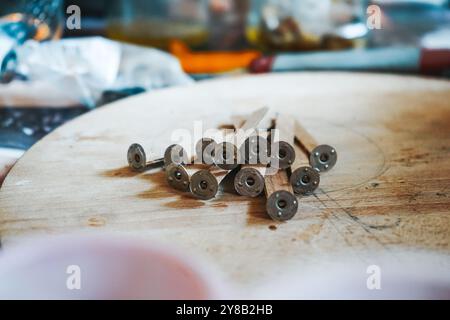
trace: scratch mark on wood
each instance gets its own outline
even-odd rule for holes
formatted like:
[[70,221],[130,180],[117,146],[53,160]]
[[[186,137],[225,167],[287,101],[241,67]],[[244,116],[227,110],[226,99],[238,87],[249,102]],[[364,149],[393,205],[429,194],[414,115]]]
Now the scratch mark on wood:
[[[337,208],[344,212],[349,219],[351,221],[355,224],[360,227],[368,234],[380,245],[385,249],[388,250],[390,249],[372,232],[370,227],[360,220],[357,216],[353,215],[350,211],[341,206],[338,202],[325,192],[323,190],[319,189],[323,194],[325,196],[334,204],[335,204]],[[314,196],[326,207],[324,208],[328,208],[324,202],[315,194]],[[340,218],[336,215],[333,213],[334,217],[339,220]]]

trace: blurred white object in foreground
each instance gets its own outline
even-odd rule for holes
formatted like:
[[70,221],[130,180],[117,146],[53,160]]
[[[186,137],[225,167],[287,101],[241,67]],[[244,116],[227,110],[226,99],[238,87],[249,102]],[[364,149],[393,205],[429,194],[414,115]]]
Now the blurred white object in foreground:
[[199,264],[194,258],[181,253],[168,246],[137,240],[127,240],[108,237],[74,236],[47,238],[16,247],[9,247],[7,251],[0,251],[0,299],[197,299],[217,299],[224,298],[227,291],[216,273],[209,268],[205,263]]
[[368,252],[350,255],[337,255],[328,260],[326,256],[309,256],[309,265],[305,266],[306,261],[280,265],[280,272],[249,286],[235,283],[230,286],[222,274],[196,255],[190,255],[194,250],[180,252],[172,247],[140,239],[130,240],[107,236],[59,236],[34,241],[16,246],[10,244],[0,252],[0,299],[212,299],[450,299],[450,254],[423,250],[414,250],[400,253],[394,250],[379,254]]
[[434,251],[411,249],[408,253],[393,251],[377,252],[363,252],[360,256],[356,255],[342,256],[335,261],[318,263],[314,266],[292,265],[285,269],[283,274],[276,275],[256,289],[252,298],[257,299],[367,299],[371,300],[384,299],[406,299],[410,300],[419,299],[450,299],[450,255]]

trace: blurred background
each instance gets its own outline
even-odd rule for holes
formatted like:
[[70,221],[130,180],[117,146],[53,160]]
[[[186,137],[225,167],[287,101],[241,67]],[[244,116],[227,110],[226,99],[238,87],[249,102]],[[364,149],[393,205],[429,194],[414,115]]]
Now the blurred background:
[[[65,1],[65,7],[76,3],[82,10],[83,20],[81,30],[67,30],[65,36],[103,35],[113,39],[161,48],[167,50],[172,39],[180,40],[193,49],[224,50],[246,49],[250,48],[269,51],[335,50],[363,46],[401,45],[399,44],[418,45],[424,35],[432,31],[449,27],[450,21],[449,0],[323,0],[319,1],[309,0],[157,0],[153,1],[135,0],[90,1],[86,0]],[[382,31],[369,32],[366,25],[368,7],[373,4],[378,5],[382,11]]]
[[15,160],[34,143],[63,123],[92,109],[134,94],[211,78],[251,73],[314,70],[339,70],[405,73],[447,78],[450,74],[450,2],[446,0],[380,0],[376,1],[336,0],[112,0],[21,0],[2,0],[0,11],[0,182]]

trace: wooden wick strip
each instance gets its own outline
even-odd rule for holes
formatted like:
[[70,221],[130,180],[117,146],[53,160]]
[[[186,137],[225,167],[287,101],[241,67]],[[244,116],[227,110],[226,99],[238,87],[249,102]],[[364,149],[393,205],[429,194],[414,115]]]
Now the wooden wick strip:
[[307,153],[308,151],[308,157],[311,149],[312,151],[318,144],[314,137],[298,122],[300,121],[295,121],[295,129],[294,129],[296,141],[300,144],[302,148],[304,148]]

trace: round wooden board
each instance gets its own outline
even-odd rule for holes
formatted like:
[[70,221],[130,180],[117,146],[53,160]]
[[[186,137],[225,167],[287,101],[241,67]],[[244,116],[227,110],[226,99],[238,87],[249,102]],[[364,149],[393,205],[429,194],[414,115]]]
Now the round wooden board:
[[[170,242],[204,256],[215,264],[235,282],[250,288],[261,284],[265,278],[293,265],[310,266],[347,256],[372,262],[378,254],[405,256],[410,252],[439,253],[438,262],[449,263],[450,217],[450,83],[446,81],[389,75],[333,73],[294,73],[229,78],[152,92],[123,100],[89,113],[59,128],[29,150],[11,171],[0,191],[0,234],[4,249],[22,237],[41,234],[62,234],[76,232],[111,232]],[[271,111],[292,114],[322,142],[335,146],[339,155],[338,165],[329,174],[323,175],[321,189],[313,196],[300,198],[299,212],[293,220],[285,223],[274,223],[265,212],[265,198],[249,199],[226,192],[213,201],[203,202],[168,188],[163,172],[158,170],[136,174],[127,169],[126,152],[130,143],[139,142],[157,158],[171,142],[171,134],[176,129],[193,130],[195,121],[202,121],[204,129],[231,122],[232,115],[244,115],[263,106],[269,106]]]

